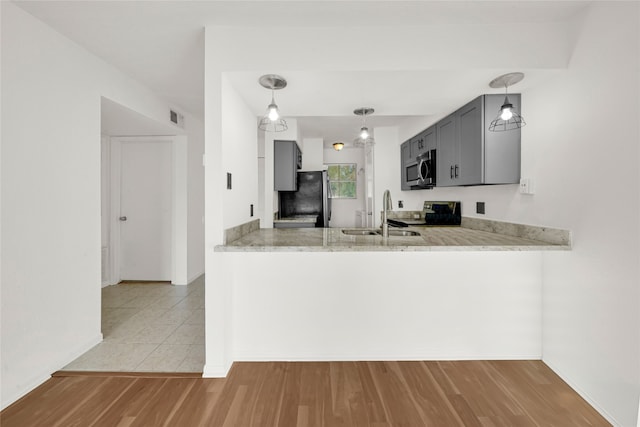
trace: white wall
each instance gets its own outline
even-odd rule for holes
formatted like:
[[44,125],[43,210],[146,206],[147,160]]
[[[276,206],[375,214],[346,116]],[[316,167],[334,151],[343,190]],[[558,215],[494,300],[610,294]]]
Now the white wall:
[[186,125],[188,131],[187,144],[187,247],[187,271],[189,283],[204,273],[205,269],[204,238],[204,168],[203,164],[204,144],[204,126],[201,120],[189,115]]
[[299,143],[302,153],[302,166],[301,171],[316,171],[323,170],[323,159],[324,157],[323,138],[305,138]]
[[[357,174],[357,199],[332,199],[332,211],[330,227],[354,227],[361,225],[356,223],[356,211],[361,211],[365,209],[365,177],[364,172]],[[334,163],[355,163],[358,171],[364,167],[364,150],[361,148],[345,148],[339,152],[333,149],[324,149],[324,163],[327,165]]]
[[406,192],[401,192],[400,173],[400,150],[397,127],[375,127],[374,132],[376,143],[375,147],[374,166],[375,211],[373,215],[374,226],[379,227],[381,223],[381,216],[383,195],[387,188],[390,192],[394,210],[398,210],[398,200],[403,200]]
[[226,334],[231,325],[229,305],[225,303],[229,288],[227,274],[228,270],[224,268],[225,259],[212,251],[215,246],[223,243],[224,234],[224,206],[226,186],[226,168],[223,163],[222,110],[223,75],[217,60],[217,53],[221,39],[213,29],[207,28],[205,32],[205,179],[205,270],[207,274],[205,278],[205,317],[206,325],[226,325],[219,328],[207,326],[205,344],[206,363],[203,371],[204,376],[224,376],[230,366],[230,350]]
[[[51,29],[9,2],[1,2],[2,14],[2,180],[2,310],[1,314],[2,406],[6,406],[101,340],[100,312],[101,278],[100,252],[101,242],[100,198],[100,97],[104,96],[156,120],[167,121],[169,105],[149,90]],[[185,113],[189,126],[198,127],[198,120]]]
[[232,174],[232,190],[227,190],[225,180],[224,203],[224,230],[247,222],[253,219],[250,215],[250,205],[253,203],[256,214],[258,203],[258,183],[257,134],[256,119],[241,98],[229,83],[224,75],[222,81],[222,137],[224,142],[222,156],[224,171]]
[[111,163],[110,158],[110,145],[108,136],[101,136],[101,260],[101,267],[102,271],[101,276],[101,282],[102,286],[106,286],[110,284],[111,274],[111,266],[109,250],[110,242],[110,208],[111,180],[110,167]]
[[[572,229],[575,249],[567,254],[546,254],[544,261],[543,360],[617,425],[626,426],[636,425],[637,407],[640,394],[640,294],[639,249],[640,218],[638,154],[640,137],[638,122],[640,115],[639,94],[640,4],[635,3],[597,4],[585,16],[583,29],[566,73],[535,91],[526,94],[528,127],[524,141],[528,151],[536,151],[526,169],[536,180],[537,190],[522,215],[540,223]],[[598,200],[619,201],[622,206],[613,215]],[[600,176],[608,178],[593,180],[593,170]]]

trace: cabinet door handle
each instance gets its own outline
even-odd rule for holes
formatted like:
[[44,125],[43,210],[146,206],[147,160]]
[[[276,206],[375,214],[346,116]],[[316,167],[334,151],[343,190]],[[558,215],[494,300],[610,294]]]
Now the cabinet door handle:
[[454,168],[453,164],[450,168],[450,178],[453,179],[454,175]]
[[459,166],[457,165],[455,165],[455,178],[458,178],[459,174]]

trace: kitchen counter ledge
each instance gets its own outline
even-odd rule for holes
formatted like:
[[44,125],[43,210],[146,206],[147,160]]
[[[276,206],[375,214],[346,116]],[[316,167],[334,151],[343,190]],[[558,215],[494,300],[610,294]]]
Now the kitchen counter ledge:
[[532,251],[571,250],[570,244],[557,244],[462,227],[409,227],[402,230],[411,230],[419,232],[420,236],[403,237],[395,236],[387,238],[377,235],[354,236],[342,233],[343,228],[271,229],[261,229],[250,233],[228,244],[216,246],[214,251],[221,252],[357,252],[448,251]]

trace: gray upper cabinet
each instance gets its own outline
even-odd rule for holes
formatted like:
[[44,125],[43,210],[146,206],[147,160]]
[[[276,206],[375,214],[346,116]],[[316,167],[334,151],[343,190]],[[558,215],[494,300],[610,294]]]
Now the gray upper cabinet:
[[401,190],[422,189],[416,185],[418,178],[418,166],[417,157],[429,150],[436,149],[437,143],[437,137],[436,139],[437,129],[434,125],[408,140],[401,145]]
[[435,124],[427,129],[422,133],[424,148],[423,152],[437,148],[437,139],[436,137],[437,133],[437,129]]
[[423,134],[419,134],[411,139],[411,155],[414,159],[425,151],[425,146],[424,141]]
[[458,160],[454,167],[454,178],[456,181],[456,185],[470,185],[482,182],[483,163],[482,154],[483,141],[484,133],[482,129],[482,123],[483,97],[478,97],[458,110],[456,114],[459,135],[458,136],[459,147]]
[[411,140],[404,142],[401,146],[401,166],[400,171],[401,175],[400,180],[401,178],[401,190],[411,190],[410,184],[408,183],[406,173],[406,166],[412,161],[411,152]]
[[456,114],[453,113],[443,119],[436,124],[437,131],[436,174],[436,186],[450,186],[455,185],[455,167],[458,155],[458,145],[456,142]]
[[[504,99],[504,95],[481,95],[436,124],[437,130],[437,186],[449,186],[518,183],[520,178],[520,154],[521,136],[520,129],[503,132],[488,132],[489,123],[495,118]],[[520,94],[510,94],[509,98],[515,108],[520,111]]]
[[413,159],[414,160],[411,153],[411,140],[410,140],[408,141],[407,141],[401,145],[401,158],[403,162],[408,162],[412,160]]
[[274,143],[274,191],[295,191],[298,189],[297,180],[297,171],[301,168],[302,160],[302,154],[296,141],[288,141],[276,140]]

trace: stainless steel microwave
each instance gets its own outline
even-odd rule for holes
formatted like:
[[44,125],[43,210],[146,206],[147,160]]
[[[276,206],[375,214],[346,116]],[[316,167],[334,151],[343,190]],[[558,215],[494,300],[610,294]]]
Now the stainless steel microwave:
[[406,185],[410,187],[415,187],[418,185],[419,173],[418,168],[418,164],[417,160],[415,161],[409,162],[405,164],[405,168],[403,172],[404,174],[404,180]]
[[413,189],[429,189],[436,186],[436,151],[434,148],[433,150],[429,150],[421,154],[413,161],[406,163],[403,172],[404,185]]
[[417,157],[418,169],[418,180],[417,185],[422,188],[433,188],[436,184],[436,149],[428,150]]

